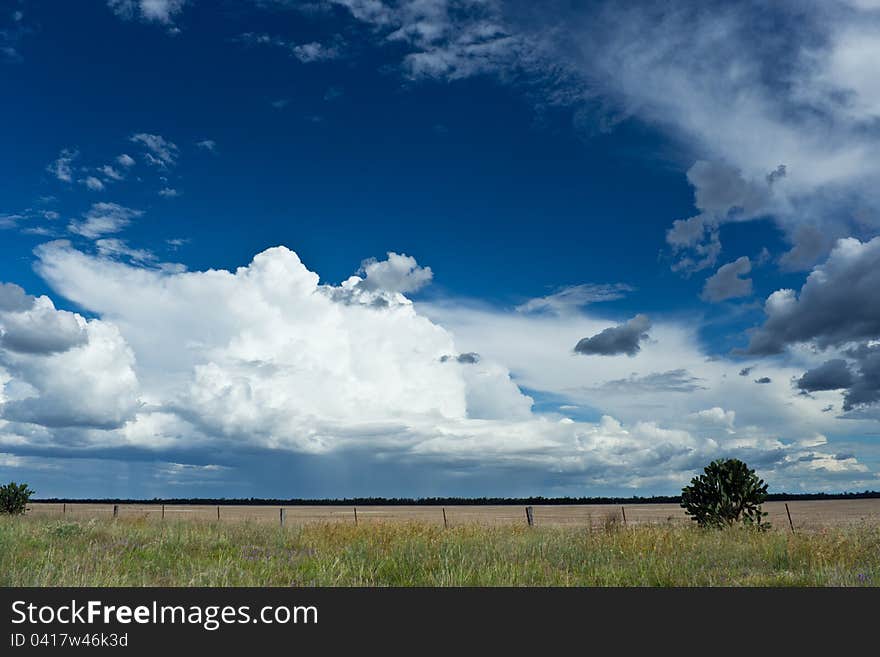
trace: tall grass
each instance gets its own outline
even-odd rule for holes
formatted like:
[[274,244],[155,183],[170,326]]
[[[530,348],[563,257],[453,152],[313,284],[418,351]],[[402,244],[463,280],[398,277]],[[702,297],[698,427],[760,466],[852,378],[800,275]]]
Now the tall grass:
[[795,535],[779,531],[761,532],[745,529],[706,531],[695,527],[665,525],[624,528],[612,524],[599,530],[548,528],[461,526],[445,530],[433,525],[410,523],[315,524],[282,528],[250,523],[159,522],[142,520],[93,520],[77,522],[29,516],[0,518],[0,586],[742,586],[821,586],[880,585],[880,527],[871,524]]

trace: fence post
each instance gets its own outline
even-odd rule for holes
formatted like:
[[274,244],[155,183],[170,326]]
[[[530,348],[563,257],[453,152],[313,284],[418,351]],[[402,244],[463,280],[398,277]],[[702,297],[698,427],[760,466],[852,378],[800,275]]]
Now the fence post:
[[218,505],[216,510],[217,514],[217,519],[219,522],[220,518],[220,506]]
[[161,517],[163,521],[165,518],[165,505],[163,504],[161,508]]
[[66,503],[64,503],[63,506],[63,515],[66,515]]
[[785,503],[785,507],[787,514],[790,527],[792,533],[795,533],[790,512],[789,507],[787,503]]
[[628,526],[627,525],[627,521],[625,512],[625,508],[626,507],[622,506],[621,507],[623,522],[624,527]]
[[443,516],[444,528],[447,529],[448,529],[448,525],[446,513],[445,508],[442,509]]
[[526,506],[525,510],[527,522],[529,527],[531,527],[534,525],[533,508],[532,506]]
[[285,518],[285,511],[283,507],[279,507],[279,518],[280,526],[282,527],[284,526]]
[[354,521],[356,526],[358,525],[358,521],[357,510],[355,506],[354,511]]
[[114,504],[113,507],[113,517],[116,518],[118,517],[118,511],[119,509],[118,504]]

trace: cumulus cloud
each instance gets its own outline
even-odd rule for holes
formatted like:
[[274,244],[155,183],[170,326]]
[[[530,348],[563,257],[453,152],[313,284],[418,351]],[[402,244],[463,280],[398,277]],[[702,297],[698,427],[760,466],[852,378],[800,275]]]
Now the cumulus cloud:
[[832,359],[815,368],[808,371],[796,382],[798,388],[806,392],[837,390],[849,387],[853,381],[853,375],[844,359]]
[[8,376],[0,396],[0,438],[6,423],[23,423],[55,428],[74,427],[118,427],[126,419],[132,416],[137,404],[137,382],[132,367],[132,358],[117,331],[111,326],[98,320],[86,320],[80,315],[57,309],[48,297],[29,297],[13,289],[16,305],[5,303],[0,310],[0,371]]
[[129,168],[135,165],[136,161],[132,157],[124,153],[117,156],[116,160],[119,165],[125,168]]
[[581,339],[576,345],[574,349],[576,353],[587,355],[614,355],[625,354],[629,356],[635,356],[641,349],[640,343],[648,338],[648,332],[651,327],[651,322],[646,315],[639,314],[623,324],[614,327],[610,327],[591,337]]
[[158,193],[160,197],[167,198],[175,198],[181,195],[178,189],[167,187],[163,187],[165,188],[160,189]]
[[721,407],[716,406],[712,408],[701,410],[689,416],[699,423],[721,426],[732,432],[734,427],[736,414],[733,410],[726,410]]
[[769,188],[775,178],[767,177],[762,180],[747,180],[740,170],[724,162],[697,161],[687,172],[687,177],[694,189],[694,204],[702,213],[687,219],[674,221],[666,236],[667,242],[679,257],[672,269],[688,272],[698,271],[714,265],[721,250],[719,227],[726,222],[747,220],[766,212],[770,203]]
[[362,262],[360,272],[364,277],[357,284],[359,288],[369,291],[375,291],[398,292],[403,294],[417,291],[430,283],[433,277],[433,273],[430,267],[421,267],[413,257],[388,251],[386,260],[369,259]]
[[86,212],[82,221],[72,221],[67,228],[72,232],[90,239],[95,239],[106,234],[117,233],[129,225],[132,219],[142,216],[144,212],[122,206],[116,203],[103,202],[93,204],[90,209]]
[[0,320],[0,347],[10,352],[33,354],[45,354],[64,351],[84,343],[86,338],[84,330],[75,314],[64,311],[57,311],[47,297],[32,300],[30,307],[16,312],[4,311]]
[[7,283],[0,283],[0,312],[15,312],[28,310],[33,306],[34,298],[26,294],[23,288],[15,284]]
[[854,379],[846,390],[843,407],[844,411],[851,411],[857,407],[872,405],[880,401],[880,344],[862,344],[855,348],[847,351],[847,355],[854,359],[857,369]]
[[729,299],[749,296],[752,292],[752,279],[743,277],[751,272],[751,261],[746,255],[732,262],[721,266],[714,275],[706,280],[701,296],[705,300],[712,302],[718,302]]
[[562,313],[594,303],[615,300],[625,297],[626,293],[635,290],[631,286],[620,283],[615,284],[585,284],[566,286],[547,296],[530,299],[524,303],[517,306],[516,310],[524,313],[547,311],[557,313]]
[[[871,476],[857,460],[837,462],[817,438],[806,444],[732,426],[733,410],[710,400],[719,394],[736,404],[736,395],[707,389],[727,368],[720,364],[699,377],[662,368],[662,363],[683,360],[667,327],[655,327],[663,346],[645,345],[651,367],[661,364],[649,389],[634,398],[632,390],[582,390],[601,399],[629,399],[663,409],[670,394],[697,405],[689,414],[678,411],[678,427],[667,427],[654,420],[632,419],[625,423],[607,415],[598,422],[579,422],[534,412],[532,395],[523,393],[520,378],[536,389],[565,391],[567,383],[534,381],[534,368],[577,381],[601,380],[631,361],[613,358],[591,365],[559,346],[559,334],[574,335],[602,323],[584,316],[511,313],[502,320],[523,326],[524,342],[511,353],[526,356],[530,348],[543,356],[516,362],[517,378],[497,355],[510,333],[498,333],[491,317],[469,323],[487,348],[475,350],[406,300],[381,306],[353,303],[331,291],[296,256],[284,247],[269,249],[235,271],[176,272],[120,262],[111,252],[120,244],[102,242],[106,255],[88,255],[63,242],[38,246],[36,270],[62,296],[88,311],[94,320],[70,314],[86,336],[65,350],[39,353],[2,350],[0,441],[5,450],[63,448],[89,454],[124,448],[145,451],[168,463],[216,464],[216,460],[189,460],[194,450],[246,460],[263,453],[275,461],[293,453],[320,470],[350,458],[361,468],[393,467],[395,472],[430,472],[443,483],[479,467],[480,477],[552,482],[557,491],[577,491],[585,487],[677,487],[715,455],[738,455],[781,481],[819,481],[825,470],[803,475],[804,463],[838,463],[841,481],[862,481]],[[3,288],[3,307],[20,308],[29,302],[22,290]],[[782,425],[805,414],[798,408],[781,418]],[[744,410],[747,428],[755,411],[753,403]],[[569,359],[571,372],[557,365],[555,359]],[[61,313],[40,297],[43,311]],[[685,396],[669,387],[696,387]],[[795,402],[810,407],[811,399],[795,397]],[[563,396],[579,404],[578,391]],[[49,326],[47,321],[34,321],[30,328]],[[555,341],[542,337],[547,330],[558,337]]]
[[141,144],[146,150],[145,157],[147,162],[152,165],[165,169],[176,164],[179,149],[176,144],[159,135],[146,133],[138,133],[130,136],[130,141]]
[[880,336],[880,297],[876,294],[880,280],[880,236],[864,243],[854,238],[840,239],[824,264],[815,267],[798,293],[790,289],[777,290],[767,298],[764,309],[767,319],[752,335],[747,350],[750,354],[772,354],[782,352],[787,346],[812,340],[822,348]]

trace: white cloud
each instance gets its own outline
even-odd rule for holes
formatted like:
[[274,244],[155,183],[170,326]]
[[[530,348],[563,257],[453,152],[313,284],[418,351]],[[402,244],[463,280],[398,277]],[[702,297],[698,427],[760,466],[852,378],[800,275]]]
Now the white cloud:
[[93,204],[90,209],[85,213],[83,221],[72,221],[67,228],[72,232],[90,239],[95,239],[103,235],[119,232],[129,225],[132,219],[142,216],[144,212],[122,206],[116,203],[103,202]]
[[360,272],[364,275],[363,279],[357,282],[357,288],[368,291],[382,291],[403,294],[416,291],[430,283],[433,277],[433,273],[430,267],[421,267],[413,257],[388,251],[387,260],[381,261],[369,259],[362,262]]
[[137,18],[146,22],[155,22],[163,24],[171,24],[174,17],[181,12],[187,0],[107,0],[107,6],[119,17],[126,20]]
[[211,152],[215,152],[217,144],[215,140],[209,139],[204,139],[196,143],[197,146],[202,149]]
[[178,149],[177,145],[161,136],[147,133],[138,133],[130,136],[130,141],[141,144],[148,150],[145,154],[146,161],[150,164],[164,169],[169,167],[175,165],[178,155]]
[[303,63],[307,63],[335,59],[341,55],[338,47],[334,45],[325,45],[318,42],[311,42],[293,46],[292,45],[291,50],[296,58]]
[[[859,461],[836,460],[819,439],[802,444],[802,429],[815,404],[811,400],[783,395],[785,385],[767,384],[765,405],[744,400],[740,388],[748,383],[728,364],[706,360],[696,353],[688,331],[660,322],[654,328],[656,342],[625,363],[615,358],[587,366],[570,352],[573,336],[597,330],[608,323],[583,316],[531,315],[426,307],[449,328],[438,325],[404,297],[392,297],[383,305],[353,303],[335,287],[322,285],[293,252],[281,247],[267,250],[239,270],[176,273],[123,264],[105,257],[89,256],[57,241],[37,248],[37,271],[62,295],[101,319],[77,319],[89,341],[40,362],[17,364],[3,390],[31,401],[4,406],[0,444],[78,445],[78,449],[121,447],[148,449],[264,450],[375,460],[447,473],[478,465],[481,472],[513,471],[541,477],[560,492],[582,491],[584,487],[678,486],[710,459],[721,454],[741,456],[780,486],[831,476],[818,464],[833,464],[839,481],[869,480],[872,476]],[[687,395],[661,390],[633,396],[602,389],[602,383],[634,371],[665,371],[685,364],[707,385]],[[609,415],[594,423],[535,413],[520,386],[558,393],[570,406],[615,408],[630,418],[620,422]],[[751,423],[771,411],[790,436]],[[479,343],[480,358],[442,358]],[[418,271],[417,263],[406,261],[407,268],[392,266],[392,271]],[[87,365],[93,380],[81,381]],[[778,367],[773,380],[786,378]],[[786,410],[789,400],[800,406]]]
[[137,263],[150,263],[157,260],[156,256],[151,251],[144,249],[133,249],[123,240],[116,238],[103,238],[95,241],[95,246],[100,256],[108,258],[113,258],[126,257]]
[[[132,368],[132,356],[115,327],[99,320],[86,320],[80,315],[56,309],[48,297],[37,297],[29,309],[14,311],[0,311],[0,372],[5,372],[6,378],[0,398],[0,439],[10,425],[19,423],[60,430],[69,427],[88,427],[109,428],[118,427],[133,416],[138,405],[136,377]],[[62,434],[56,434],[55,441],[64,441]],[[39,432],[31,438],[41,440]]]
[[451,2],[447,0],[410,1],[393,4],[375,1],[349,0],[330,0],[335,4],[347,7],[355,18],[373,25],[383,36],[384,42],[404,44],[411,50],[403,57],[402,67],[407,75],[414,78],[431,78],[451,80],[486,74],[504,74],[517,70],[536,73],[542,61],[539,41],[527,35],[513,32],[505,25],[503,8],[499,3],[470,0]]
[[103,191],[105,187],[103,182],[95,176],[89,176],[84,179],[80,180],[79,182],[86,186],[89,190],[96,191]]
[[50,173],[57,179],[63,182],[72,182],[72,161],[78,157],[78,151],[65,149],[61,151],[60,155],[54,162],[47,166],[46,170]]
[[116,159],[117,163],[125,168],[129,168],[135,165],[135,161],[132,157],[124,153],[119,155]]
[[880,169],[875,153],[880,145],[880,84],[871,64],[879,57],[880,14],[869,2],[779,3],[768,9],[745,3],[712,4],[680,3],[670,9],[650,0],[590,3],[588,7],[563,7],[557,3],[537,13],[521,3],[440,0],[392,2],[332,0],[375,29],[378,41],[404,47],[401,65],[409,77],[450,80],[490,73],[532,95],[538,107],[565,105],[573,110],[575,124],[591,132],[606,131],[630,116],[654,126],[675,140],[678,164],[689,171],[699,215],[674,221],[668,235],[676,270],[689,273],[715,266],[722,248],[721,225],[772,217],[792,247],[778,262],[786,270],[806,270],[824,258],[838,239],[850,236],[873,237],[880,229],[880,193],[876,184]]
[[123,175],[116,169],[110,165],[104,165],[100,167],[99,166],[98,171],[108,179],[112,180],[119,181],[123,179]]
[[[521,388],[542,393],[564,405],[600,410],[628,425],[649,420],[665,427],[691,429],[694,425],[692,415],[717,407],[735,413],[739,435],[773,437],[794,442],[817,431],[834,436],[847,436],[857,432],[877,431],[869,422],[857,428],[856,423],[822,411],[829,401],[827,396],[806,397],[791,384],[808,369],[818,366],[830,356],[805,348],[791,351],[785,358],[768,359],[748,377],[737,375],[744,365],[737,358],[711,357],[701,345],[699,323],[652,317],[651,339],[643,342],[637,355],[585,357],[573,353],[571,347],[584,336],[597,334],[610,323],[592,314],[574,313],[563,315],[517,313],[450,300],[445,302],[416,303],[417,310],[454,333],[459,352],[475,352],[491,362],[501,363],[516,375],[514,380]],[[757,394],[753,379],[757,376],[772,378]]]
[[560,314],[574,311],[589,304],[620,299],[625,297],[627,292],[631,292],[635,289],[627,284],[583,284],[563,287],[553,294],[542,297],[530,299],[516,307],[517,311],[526,313],[548,311]]
[[177,197],[181,195],[179,191],[174,188],[166,187],[159,190],[158,194],[164,198],[173,198]]

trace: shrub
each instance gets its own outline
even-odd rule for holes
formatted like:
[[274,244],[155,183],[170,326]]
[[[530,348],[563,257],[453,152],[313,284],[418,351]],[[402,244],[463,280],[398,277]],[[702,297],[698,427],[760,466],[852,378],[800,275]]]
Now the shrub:
[[30,489],[27,484],[19,484],[12,482],[6,485],[0,486],[0,513],[11,514],[15,515],[24,513],[28,502],[34,491]]
[[769,523],[762,522],[767,512],[762,512],[760,505],[765,501],[767,494],[767,485],[743,462],[737,459],[718,459],[706,466],[703,474],[693,478],[689,486],[683,487],[681,505],[689,516],[702,527],[727,527],[739,522],[764,529],[769,527]]

